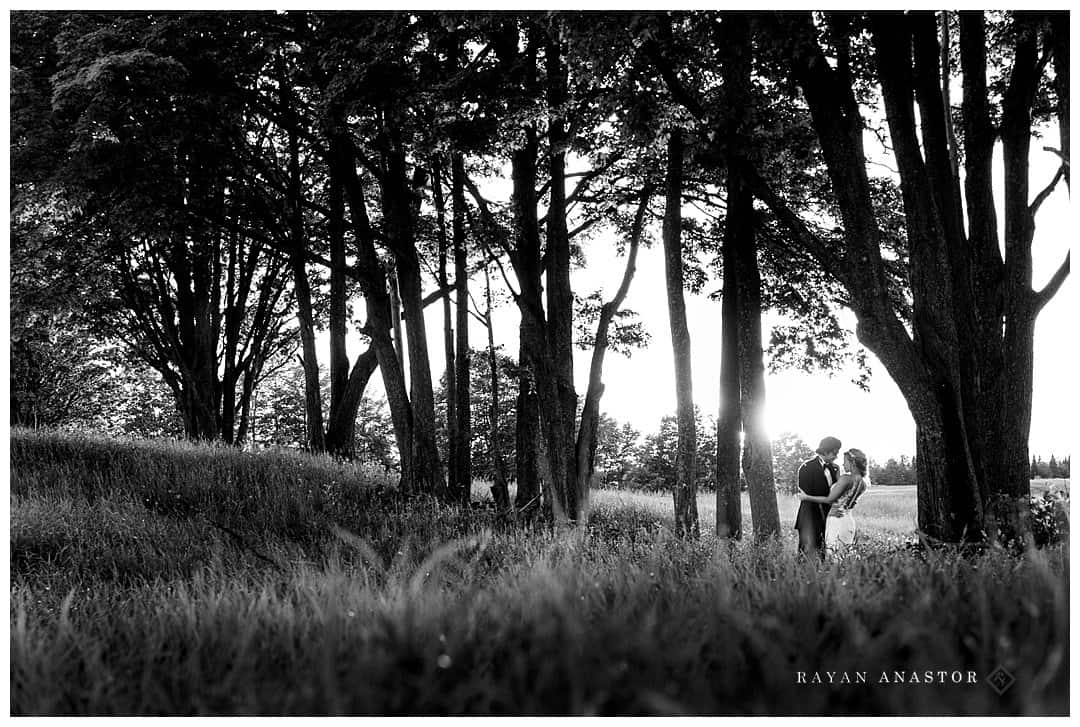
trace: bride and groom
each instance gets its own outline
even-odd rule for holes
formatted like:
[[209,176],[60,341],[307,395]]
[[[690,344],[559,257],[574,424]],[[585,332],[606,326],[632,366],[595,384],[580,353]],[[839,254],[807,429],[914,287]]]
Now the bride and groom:
[[798,474],[800,504],[794,528],[799,532],[798,552],[824,557],[826,550],[841,552],[855,541],[855,523],[851,511],[869,483],[866,454],[854,448],[844,453],[844,473],[835,463],[841,448],[841,440],[830,436],[823,439],[816,450],[816,455],[801,465]]

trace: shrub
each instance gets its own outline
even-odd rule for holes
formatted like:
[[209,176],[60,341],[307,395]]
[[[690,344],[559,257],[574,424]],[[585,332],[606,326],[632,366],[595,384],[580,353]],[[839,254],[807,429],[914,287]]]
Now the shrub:
[[1068,537],[1069,529],[1069,494],[1067,489],[1049,490],[1041,497],[1031,496],[1031,521],[1032,533],[1036,546],[1040,546],[1061,542]]

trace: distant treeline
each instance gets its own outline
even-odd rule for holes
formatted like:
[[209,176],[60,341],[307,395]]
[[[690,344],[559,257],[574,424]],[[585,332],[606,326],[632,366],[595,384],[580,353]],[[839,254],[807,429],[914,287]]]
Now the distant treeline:
[[[97,350],[96,369],[73,368],[70,375],[42,394],[43,410],[54,415],[39,426],[65,427],[146,438],[182,436],[182,422],[169,402],[167,389],[135,364],[115,365],[121,353],[117,349]],[[674,485],[677,426],[674,415],[662,417],[654,431],[645,431],[601,413],[598,427],[594,487],[651,491],[667,491]],[[246,449],[273,447],[303,450],[306,437],[303,370],[294,363],[284,366],[263,382],[253,405]],[[363,398],[354,433],[353,460],[395,472],[399,467],[389,410],[384,399]],[[485,426],[472,428],[471,443],[474,478],[493,480],[495,450],[505,463],[513,463],[516,457],[514,400],[506,397],[500,402],[497,431]],[[791,432],[783,432],[771,441],[777,491],[794,492],[799,465],[813,455],[813,446]],[[699,489],[715,489],[716,418],[697,411],[698,432],[697,483]],[[903,455],[881,462],[870,461],[870,476],[874,485],[916,485],[916,458]],[[478,351],[473,354],[472,400],[481,412],[490,406],[490,374],[484,371],[485,359]],[[1069,478],[1071,457],[1051,455],[1048,461],[1032,456],[1031,478]],[[514,384],[515,362],[507,356],[498,356],[500,388],[510,391]],[[444,425],[437,430],[438,449],[445,455],[448,440]],[[445,406],[446,388],[444,376],[436,391],[436,403]],[[12,423],[34,426],[35,422],[16,421],[14,405]],[[82,342],[93,349],[93,341],[88,338]],[[499,448],[493,447],[493,435],[497,435]],[[324,375],[323,390],[330,386]]]
[[1037,457],[1033,455],[1030,470],[1032,479],[1043,478],[1070,478],[1070,466],[1071,456],[1066,456],[1060,459],[1051,454],[1049,461],[1044,461],[1041,456]]

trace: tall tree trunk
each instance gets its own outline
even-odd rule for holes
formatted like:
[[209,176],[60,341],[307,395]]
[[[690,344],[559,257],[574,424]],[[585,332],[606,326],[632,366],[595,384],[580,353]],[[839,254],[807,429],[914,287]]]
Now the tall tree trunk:
[[[723,283],[721,317],[721,341],[720,400],[717,421],[717,446],[715,466],[716,500],[716,536],[722,538],[742,539],[740,459],[740,425],[742,414],[739,362],[739,323],[736,243],[734,239],[735,228],[729,224],[725,227],[722,252],[722,269]],[[727,183],[729,201],[736,181],[729,171]]]
[[516,469],[517,489],[514,508],[526,513],[539,508],[541,501],[539,442],[541,434],[536,372],[546,347],[543,331],[545,325],[542,298],[540,243],[537,209],[536,181],[537,135],[534,126],[525,128],[525,143],[512,154],[513,209],[516,244],[511,259],[520,288],[517,301],[521,317],[519,327],[519,370],[516,429]]
[[[354,396],[355,403],[345,401],[348,394],[350,378],[349,365],[349,353],[345,343],[348,330],[348,296],[346,284],[345,217],[345,196],[339,180],[332,175],[329,180],[329,215],[326,220],[330,247],[330,304],[329,309],[330,385],[329,415],[327,415],[325,441],[327,453],[351,458],[356,407],[360,406],[360,396]],[[351,420],[348,415],[350,408],[353,414]]]
[[537,383],[539,388],[541,419],[546,435],[545,448],[550,471],[547,484],[556,521],[565,519],[575,523],[580,517],[586,493],[578,491],[575,473],[575,429],[577,410],[577,396],[574,385],[573,360],[573,296],[570,284],[570,247],[566,219],[565,169],[568,134],[560,109],[567,99],[567,79],[557,23],[546,46],[549,154],[548,158],[550,198],[547,214],[547,290],[547,347],[544,352],[545,364],[538,370]]
[[340,183],[333,178],[329,179],[329,202],[328,233],[330,248],[329,346],[330,350],[330,393],[331,411],[344,394],[350,371],[346,342],[348,322],[347,316],[346,261],[344,230],[345,222],[344,197]]
[[[779,534],[780,527],[775,488],[771,442],[764,425],[765,393],[764,365],[761,335],[761,282],[756,249],[753,194],[737,169],[728,169],[726,230],[730,233],[724,243],[733,243],[737,308],[737,353],[739,365],[740,407],[743,435],[742,468],[748,484],[754,537],[760,540]],[[746,119],[751,103],[751,77],[752,55],[749,19],[742,13],[727,13],[724,17],[727,28],[728,52],[724,60],[723,77],[730,109],[730,148],[744,148],[750,145]]]
[[[314,452],[325,451],[319,366],[316,352],[312,296],[306,268],[306,244],[303,219],[298,133],[295,127],[296,122],[293,118],[288,133],[289,159],[288,166],[288,217],[290,241],[290,265],[293,275],[294,290],[297,306],[297,315],[302,347],[302,362],[305,386],[305,402],[307,441],[309,449]],[[284,90],[282,104],[287,108],[292,108]],[[283,82],[283,90],[287,84]]]
[[588,386],[582,411],[576,446],[578,490],[584,492],[589,490],[594,473],[594,468],[600,412],[599,406],[604,389],[602,377],[604,360],[609,341],[609,330],[611,322],[617,314],[628,293],[630,285],[636,271],[636,263],[642,230],[652,190],[651,184],[647,183],[641,193],[641,200],[631,229],[626,264],[620,285],[611,301],[602,306],[598,322],[591,360]]
[[951,246],[955,290],[968,296],[971,303],[957,313],[961,317],[957,332],[964,337],[962,352],[965,370],[979,374],[965,376],[963,393],[966,406],[967,429],[972,433],[972,446],[976,475],[981,483],[988,483],[1001,470],[1000,454],[995,443],[1000,440],[1004,415],[996,409],[1005,385],[1003,351],[1001,345],[1001,322],[1004,315],[1002,289],[1004,263],[999,245],[999,233],[993,185],[993,156],[998,134],[991,116],[986,73],[986,34],[982,13],[959,12],[959,50],[963,74],[962,123],[964,134],[964,188],[967,204],[967,239]]
[[351,220],[357,247],[357,269],[365,299],[367,318],[365,331],[370,338],[381,373],[394,427],[395,440],[401,463],[400,490],[405,494],[414,494],[419,488],[412,445],[413,437],[413,413],[399,359],[391,334],[391,307],[386,275],[378,258],[367,213],[363,186],[356,171],[355,162],[356,155],[351,138],[338,119],[338,127],[330,129],[327,159],[331,172],[341,181],[351,213]]
[[[386,173],[382,183],[383,218],[388,246],[394,253],[405,322],[409,364],[408,368],[413,417],[412,459],[416,468],[417,483],[421,492],[446,495],[446,487],[436,443],[434,397],[423,307],[423,293],[419,257],[415,242],[415,223],[419,202],[417,194],[411,187],[406,171],[405,151],[395,138],[393,147],[385,153]],[[391,139],[396,136],[396,129],[390,128]]]
[[1016,11],[1014,19],[1016,37],[1012,72],[1003,98],[1000,130],[1004,166],[1005,260],[1005,323],[1003,339],[1005,358],[1003,410],[1009,413],[1002,419],[1002,466],[997,478],[989,483],[993,521],[1007,538],[1030,537],[1030,489],[1028,440],[1031,421],[1034,357],[1034,332],[1037,313],[1037,296],[1033,290],[1033,260],[1031,251],[1035,229],[1034,213],[1030,204],[1029,165],[1031,147],[1032,111],[1039,83],[1039,59],[1038,36],[1041,17]]
[[240,328],[245,312],[236,298],[239,294],[237,290],[239,233],[235,231],[229,233],[226,251],[225,278],[225,299],[223,315],[223,337],[224,348],[222,382],[221,428],[223,441],[230,445],[242,443],[236,436],[237,430],[237,404],[236,389],[240,373],[237,367],[237,357]]
[[[736,248],[740,273],[737,277],[738,323],[738,347],[741,415],[743,430],[742,468],[748,485],[754,538],[758,540],[778,535],[780,527],[770,439],[764,425],[764,414],[766,396],[761,328],[760,279],[754,243],[752,197],[744,190],[745,197],[734,204],[729,196],[727,224],[735,226],[734,237],[740,238]],[[742,210],[734,213],[737,218],[746,216],[750,219],[732,219],[734,206],[741,206]]]
[[[448,485],[452,491],[458,470],[457,457],[458,447],[457,380],[455,342],[450,294],[446,294],[443,298],[445,377],[447,444],[446,448]],[[447,270],[449,245],[445,219],[445,203],[442,190],[442,168],[440,162],[436,161],[433,174],[433,194],[437,217],[439,284],[441,289],[448,290],[448,279]]]
[[454,153],[452,160],[453,233],[457,320],[456,391],[455,403],[457,427],[455,445],[455,462],[457,469],[451,482],[451,497],[467,503],[471,497],[472,472],[471,463],[471,351],[469,341],[469,296],[467,258],[465,235],[466,204],[464,195],[465,177],[463,155]]
[[700,531],[696,501],[697,430],[692,390],[691,342],[685,309],[681,228],[683,161],[684,148],[681,131],[676,129],[669,132],[666,189],[666,201],[662,232],[665,260],[665,274],[669,320],[675,371],[678,439],[676,458],[674,492],[675,524],[676,534],[685,537],[697,537]]
[[[518,388],[516,400],[515,462],[516,492],[514,506],[519,513],[528,514],[539,509],[542,495],[540,479],[539,448],[540,429],[539,424],[539,408],[536,391],[530,369],[523,364],[518,371]],[[526,343],[522,342],[519,348],[519,361],[527,361]]]

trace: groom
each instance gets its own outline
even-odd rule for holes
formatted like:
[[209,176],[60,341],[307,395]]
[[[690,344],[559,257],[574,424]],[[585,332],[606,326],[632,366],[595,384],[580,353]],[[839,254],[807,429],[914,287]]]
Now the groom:
[[[840,451],[841,441],[835,437],[829,436],[822,439],[816,451],[816,455],[802,464],[798,472],[798,482],[800,490],[810,495],[819,496],[827,496],[839,475],[839,467],[833,463]],[[815,554],[824,558],[824,548],[826,519],[831,506],[803,501],[800,504],[794,528],[799,532],[798,552],[802,553]]]

